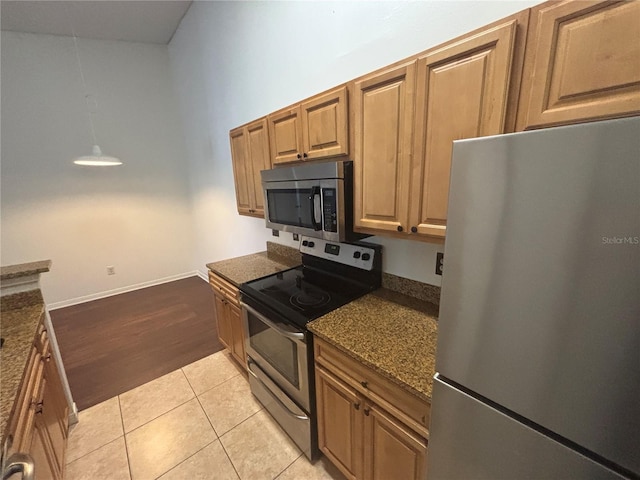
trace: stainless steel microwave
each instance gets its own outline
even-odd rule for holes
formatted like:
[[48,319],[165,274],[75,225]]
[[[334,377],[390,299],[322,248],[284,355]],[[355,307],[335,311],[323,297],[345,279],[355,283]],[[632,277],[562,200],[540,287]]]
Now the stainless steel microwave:
[[353,161],[333,161],[284,167],[261,171],[261,178],[263,186],[266,224],[268,228],[305,235],[337,242],[364,237],[352,233],[353,197]]

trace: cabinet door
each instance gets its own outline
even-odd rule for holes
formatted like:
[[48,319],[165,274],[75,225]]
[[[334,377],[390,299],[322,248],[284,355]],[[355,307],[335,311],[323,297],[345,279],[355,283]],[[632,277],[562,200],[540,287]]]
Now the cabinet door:
[[36,480],[57,480],[63,478],[63,471],[58,466],[47,430],[47,425],[42,413],[37,413],[35,419],[31,443],[28,454],[32,457],[34,464],[34,472]]
[[271,156],[271,160],[274,165],[289,162],[302,160],[303,145],[301,119],[300,106],[295,107],[282,110],[268,116],[269,132],[269,139]]
[[246,369],[245,337],[243,325],[242,326],[241,310],[237,306],[227,302],[227,310],[229,317],[229,322],[231,326],[231,333],[232,339],[231,350],[233,355],[240,364]]
[[231,352],[233,343],[232,336],[231,325],[229,320],[229,316],[227,312],[226,302],[227,302],[225,298],[214,291],[214,300],[216,320],[217,324],[218,336],[221,341]]
[[253,188],[249,181],[251,169],[247,149],[247,145],[246,132],[243,126],[230,131],[230,137],[232,160],[234,174],[237,208],[239,214],[250,215],[252,207],[250,188]]
[[253,216],[264,217],[264,196],[262,188],[260,171],[272,168],[269,153],[268,131],[266,117],[251,124],[246,127],[246,133],[248,141],[248,153],[250,169],[247,170],[249,183],[249,194],[251,202],[250,212]]
[[63,472],[68,433],[68,407],[60,375],[54,359],[50,352],[43,357],[45,363],[44,368],[45,390],[43,400],[43,409],[42,414],[46,423],[54,454],[57,461],[59,470]]
[[523,83],[518,115],[518,130],[640,114],[640,2],[580,1],[566,1],[557,3],[545,3],[532,9],[531,24],[527,46]]
[[348,154],[347,88],[344,86],[340,88],[321,95],[303,103],[301,106],[304,153],[310,159]]
[[512,19],[501,24],[459,40],[442,48],[429,52],[418,60],[418,76],[415,138],[411,201],[411,232],[441,238],[445,237],[452,147],[453,140],[504,133],[505,121],[517,21]]
[[323,369],[316,368],[316,388],[318,427],[318,441],[320,450],[338,467],[347,478],[352,479],[361,478],[362,464],[362,446],[363,426],[361,408],[362,400],[357,396],[356,391]]
[[424,480],[426,473],[427,451],[426,441],[414,433],[379,407],[366,403],[364,410],[365,419],[364,440],[365,449],[364,470],[364,480],[385,480],[392,479],[415,480]]
[[407,229],[412,134],[415,93],[415,61],[391,70],[369,76],[355,82],[352,97],[354,116],[354,224],[355,230],[374,233],[378,231],[403,231]]

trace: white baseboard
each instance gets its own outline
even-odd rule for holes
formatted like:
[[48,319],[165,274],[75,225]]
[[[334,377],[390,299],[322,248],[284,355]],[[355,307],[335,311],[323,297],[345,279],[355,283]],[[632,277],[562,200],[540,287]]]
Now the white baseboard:
[[207,282],[209,282],[208,274],[199,270],[196,271],[197,276],[198,276],[202,279]]
[[208,282],[208,278],[204,277],[200,271],[192,271],[158,279],[133,285],[128,286],[89,295],[52,303],[47,305],[48,310],[53,310],[83,303],[90,301],[108,297],[140,289],[186,278],[194,276],[198,276]]

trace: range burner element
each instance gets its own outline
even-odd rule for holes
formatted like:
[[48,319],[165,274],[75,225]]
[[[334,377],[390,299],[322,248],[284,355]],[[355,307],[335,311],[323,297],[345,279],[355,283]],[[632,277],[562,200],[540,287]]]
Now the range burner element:
[[294,306],[303,310],[304,310],[310,307],[319,307],[325,305],[330,302],[331,296],[328,292],[314,291],[303,291],[290,296],[290,303]]

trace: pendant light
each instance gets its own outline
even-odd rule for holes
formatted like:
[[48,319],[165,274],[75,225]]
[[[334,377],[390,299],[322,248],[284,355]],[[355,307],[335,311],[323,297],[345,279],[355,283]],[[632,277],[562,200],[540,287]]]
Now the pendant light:
[[81,64],[77,39],[72,21],[70,21],[73,36],[75,52],[81,79],[82,86],[85,98],[85,106],[89,120],[92,135],[93,143],[92,153],[89,155],[76,157],[73,161],[73,164],[87,166],[113,166],[122,165],[123,163],[120,159],[103,154],[101,149],[97,144],[96,134],[91,111],[89,108],[88,103],[89,96],[87,92],[86,84]]

